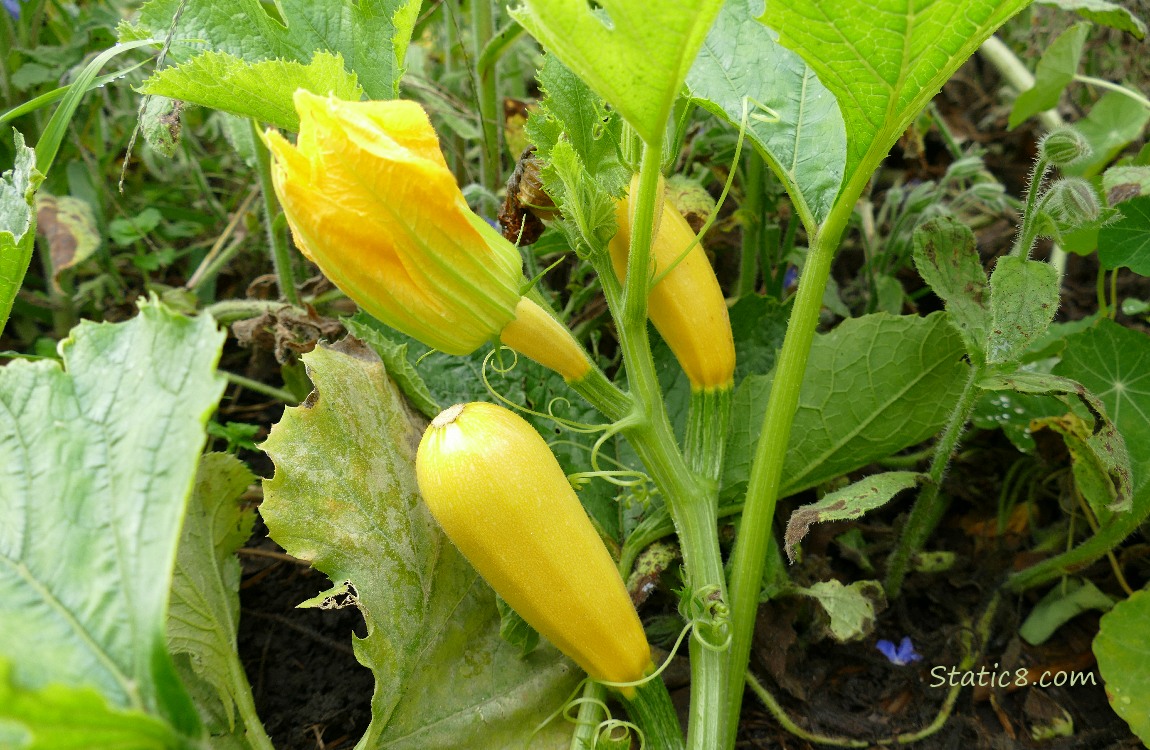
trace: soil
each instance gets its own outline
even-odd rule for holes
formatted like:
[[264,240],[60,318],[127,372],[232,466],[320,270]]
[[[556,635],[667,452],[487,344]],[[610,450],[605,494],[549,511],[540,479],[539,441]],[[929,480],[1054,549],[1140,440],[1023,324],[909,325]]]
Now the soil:
[[[844,646],[825,638],[808,604],[788,598],[763,605],[750,667],[794,723],[809,733],[854,742],[853,747],[876,747],[946,719],[914,746],[931,750],[1031,748],[1093,750],[1141,747],[1109,705],[1089,646],[1099,626],[1097,613],[1081,614],[1037,647],[1019,640],[1018,627],[1043,591],[1000,600],[986,639],[975,638],[976,664],[994,672],[1069,673],[1088,683],[1073,686],[963,689],[950,709],[944,707],[948,693],[935,676],[961,664],[964,644],[1006,574],[1032,562],[1030,532],[1060,514],[1055,491],[1042,487],[1028,510],[1034,517],[1014,515],[1003,534],[996,531],[996,505],[1004,477],[1019,455],[1000,433],[973,432],[949,473],[944,492],[953,500],[948,523],[932,539],[930,548],[955,553],[953,565],[944,573],[910,575],[902,597],[880,613],[871,638]],[[244,554],[240,651],[254,689],[256,705],[277,748],[284,750],[333,750],[352,747],[369,723],[373,678],[353,657],[350,634],[364,630],[357,610],[296,610],[295,605],[327,587],[327,578],[287,556],[259,528]],[[1034,150],[1035,131],[1024,127],[1007,133],[1003,105],[990,93],[999,90],[993,73],[975,59],[945,88],[936,103],[952,132],[988,145],[987,164],[1015,196],[1021,192]],[[845,582],[877,577],[849,558],[833,539],[851,527],[840,523],[816,529],[804,544],[805,559],[789,571],[799,583],[837,578]],[[746,693],[738,747],[799,749],[827,747],[786,732],[756,696]],[[1095,258],[1070,257],[1061,319],[1077,319],[1097,309]],[[907,500],[859,522],[868,540],[879,540],[870,558],[880,572],[907,508]],[[1128,584],[1137,590],[1150,575],[1145,534],[1129,540],[1120,555]],[[923,155],[893,154],[886,169],[939,171],[929,165],[941,150],[935,136],[927,134]],[[874,647],[879,637],[896,642],[908,635],[922,660],[903,666],[894,665]],[[992,256],[1006,251],[1013,229],[1011,216],[979,231],[980,246]],[[232,353],[248,362],[232,369],[259,378],[277,367],[270,353]],[[1081,573],[1105,592],[1122,597],[1109,564],[1102,562]],[[243,420],[275,423],[280,415],[238,396],[231,408],[244,411]],[[1120,296],[1150,297],[1150,280],[1124,273]],[[1067,717],[1074,727],[1071,735],[1037,739]],[[243,457],[270,474],[266,456],[245,453]],[[851,275],[849,247],[843,256],[843,277]],[[1122,324],[1140,327],[1139,322],[1120,317]]]

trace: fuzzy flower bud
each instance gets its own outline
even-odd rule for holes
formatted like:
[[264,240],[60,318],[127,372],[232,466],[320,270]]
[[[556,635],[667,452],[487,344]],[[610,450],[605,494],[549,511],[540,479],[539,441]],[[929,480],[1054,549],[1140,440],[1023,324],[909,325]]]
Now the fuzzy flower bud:
[[1044,136],[1039,143],[1039,152],[1040,156],[1055,166],[1064,167],[1090,155],[1092,150],[1085,138],[1077,131],[1068,127],[1064,127],[1052,131]]
[[470,210],[444,159],[436,134],[419,104],[403,100],[356,102],[318,96],[300,89],[293,98],[302,123],[295,146],[274,130],[264,137],[273,156],[272,180],[298,247],[339,287],[371,315],[423,343],[450,354],[465,355],[494,338],[514,319],[522,273],[518,251]]
[[1077,177],[1059,179],[1049,188],[1044,200],[1044,208],[1057,220],[1070,227],[1075,227],[1097,220],[1101,213],[1101,204],[1093,187],[1087,180]]

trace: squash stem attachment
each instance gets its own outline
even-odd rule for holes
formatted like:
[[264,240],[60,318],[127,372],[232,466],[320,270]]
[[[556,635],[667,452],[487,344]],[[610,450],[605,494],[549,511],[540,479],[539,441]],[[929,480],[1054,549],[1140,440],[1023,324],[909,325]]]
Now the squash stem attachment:
[[[633,406],[635,422],[622,431],[639,455],[668,504],[682,548],[687,585],[691,590],[712,589],[718,599],[725,601],[725,581],[717,534],[717,512],[705,483],[691,471],[680,452],[664,408],[650,348],[647,324],[650,261],[658,195],[661,144],[645,144],[638,185],[633,204],[634,216],[625,286],[619,283],[606,253],[592,253],[608,304],[618,324],[619,335]],[[721,747],[725,731],[726,689],[729,650],[712,651],[691,639],[692,690],[688,729],[688,746],[693,750],[712,750]],[[578,382],[572,384],[578,392],[588,395]]]

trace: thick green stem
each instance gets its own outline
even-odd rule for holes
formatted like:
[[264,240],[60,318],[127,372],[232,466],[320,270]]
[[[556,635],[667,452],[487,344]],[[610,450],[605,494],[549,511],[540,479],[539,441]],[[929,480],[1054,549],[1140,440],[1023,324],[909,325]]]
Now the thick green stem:
[[645,747],[662,750],[681,750],[685,748],[682,732],[675,709],[661,677],[657,677],[636,687],[634,696],[624,701],[631,719],[643,732],[645,739]]
[[605,715],[603,707],[607,699],[608,688],[595,680],[587,680],[582,691],[582,701],[579,705],[574,731],[569,746],[570,750],[594,750],[596,736],[599,726]]
[[[679,537],[689,592],[699,592],[710,605],[714,620],[725,618],[725,584],[717,534],[717,512],[712,492],[690,470],[678,448],[663,403],[648,339],[647,302],[650,280],[650,254],[660,169],[661,143],[644,144],[637,195],[633,195],[632,237],[625,288],[621,287],[604,252],[599,254],[597,267],[606,298],[616,318],[633,407],[623,432],[652,476],[668,506]],[[727,651],[691,638],[692,688],[688,745],[693,750],[716,750],[724,735]],[[707,624],[725,625],[725,621],[701,624],[705,632]]]
[[733,392],[732,386],[717,389],[697,390],[692,389],[689,406],[684,444],[684,455],[691,470],[708,481],[713,482],[716,490],[722,471]]
[[253,119],[250,124],[257,162],[257,168],[263,201],[264,221],[271,254],[281,296],[294,306],[300,307],[300,300],[292,271],[290,251],[285,233],[277,227],[276,218],[279,213],[271,173],[271,156],[261,137],[257,122]]
[[801,276],[769,399],[750,477],[742,520],[730,564],[729,592],[732,616],[732,634],[725,743],[714,747],[733,747],[751,644],[770,532],[780,485],[783,463],[809,353],[818,321],[824,292],[838,241],[851,215],[855,198],[861,191],[863,183],[846,189],[820,232],[813,234],[810,252]]
[[493,194],[498,190],[501,171],[500,133],[498,105],[496,65],[498,55],[484,56],[485,47],[494,36],[494,10],[492,0],[471,0],[471,13],[473,50],[477,63],[487,60],[486,66],[477,64],[476,77],[476,96],[483,138],[480,165],[481,184]]
[[911,560],[920,550],[943,517],[947,503],[940,496],[942,478],[961,437],[974,406],[979,389],[977,384],[983,373],[983,366],[972,366],[962,393],[935,448],[926,484],[917,499],[901,535],[898,546],[889,559],[885,586],[888,597],[892,599],[898,596]]

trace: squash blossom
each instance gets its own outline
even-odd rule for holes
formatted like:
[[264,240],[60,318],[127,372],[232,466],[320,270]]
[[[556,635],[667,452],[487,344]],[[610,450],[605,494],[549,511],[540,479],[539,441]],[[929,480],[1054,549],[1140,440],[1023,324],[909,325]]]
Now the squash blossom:
[[371,315],[423,343],[449,354],[466,355],[497,336],[516,316],[522,272],[517,248],[504,240],[494,243],[490,227],[470,210],[440,150],[438,139],[424,110],[415,102],[401,100],[352,102],[298,90],[293,98],[302,123],[295,146],[274,130],[264,136],[273,157],[272,180],[298,247],[328,278]]

